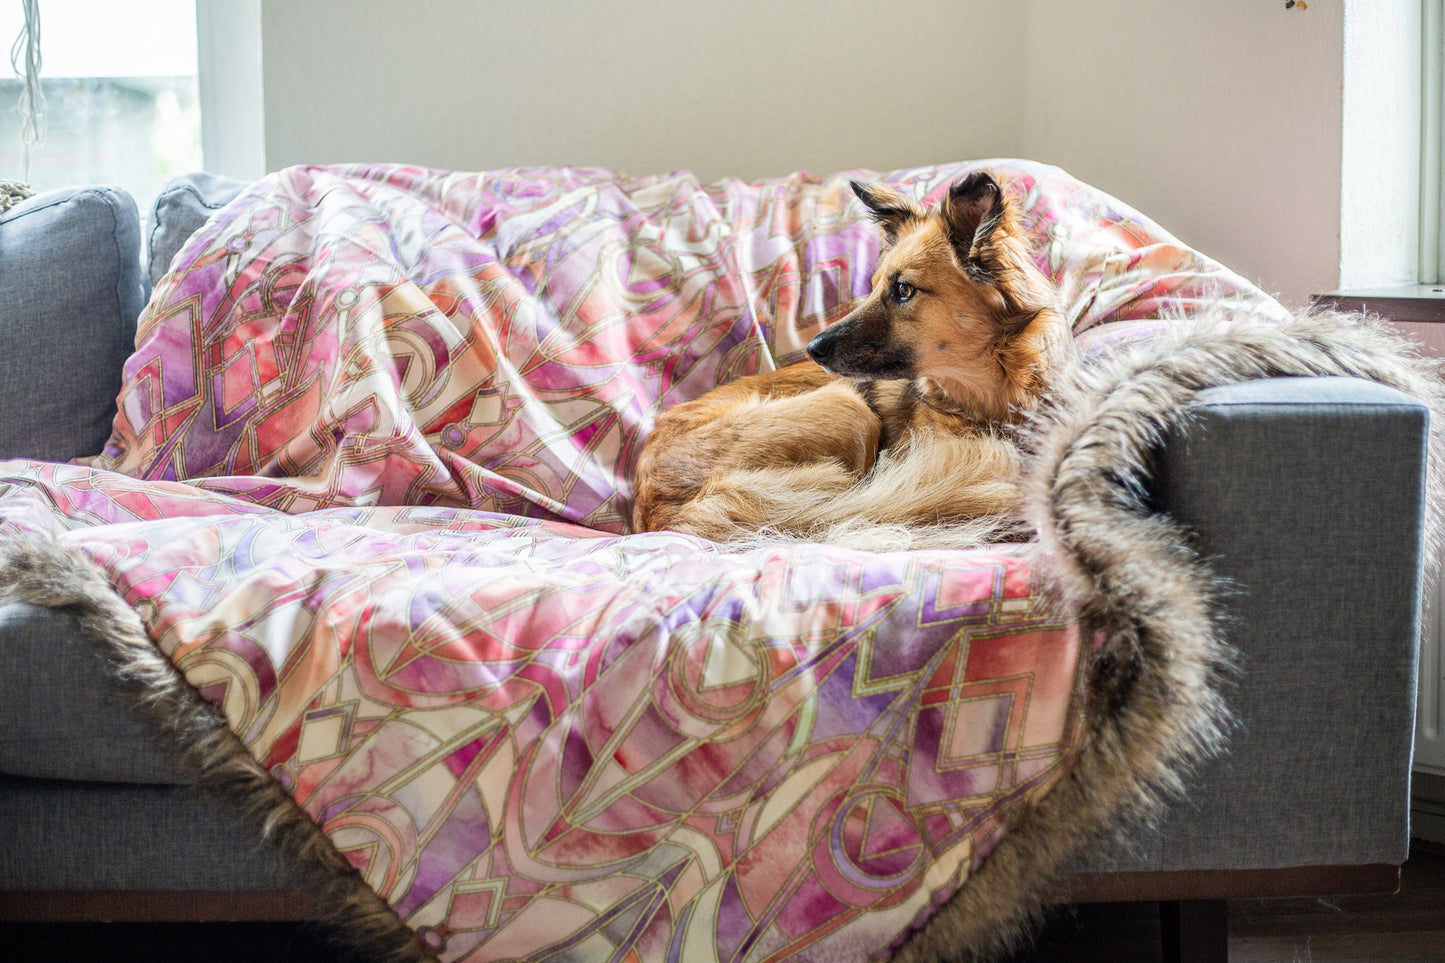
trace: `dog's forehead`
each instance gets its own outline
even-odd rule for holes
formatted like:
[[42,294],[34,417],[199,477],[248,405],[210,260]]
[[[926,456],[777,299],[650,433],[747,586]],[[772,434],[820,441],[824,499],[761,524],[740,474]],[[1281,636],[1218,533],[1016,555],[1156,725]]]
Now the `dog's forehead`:
[[921,270],[944,269],[951,266],[952,260],[946,230],[941,217],[931,212],[928,216],[915,220],[900,233],[896,241],[882,253],[871,282],[875,287],[895,274],[909,268]]

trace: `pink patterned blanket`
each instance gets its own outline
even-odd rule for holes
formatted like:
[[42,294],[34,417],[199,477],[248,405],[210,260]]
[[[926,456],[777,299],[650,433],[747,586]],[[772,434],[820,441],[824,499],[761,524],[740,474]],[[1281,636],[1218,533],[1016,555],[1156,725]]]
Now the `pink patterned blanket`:
[[[92,466],[8,463],[0,474],[0,534],[51,539],[97,566],[160,649],[428,951],[443,960],[861,960],[894,947],[969,883],[1016,819],[1055,787],[1081,742],[1090,636],[1076,607],[1049,600],[1050,563],[1034,546],[874,554],[803,544],[737,551],[686,536],[627,533],[630,466],[656,412],[736,376],[797,360],[809,339],[866,293],[878,240],[842,177],[702,185],[685,175],[635,179],[595,170],[521,170],[468,174],[376,166],[289,169],[255,184],[189,241],[143,315],[111,442]],[[1098,349],[1135,323],[1223,298],[1264,314],[1283,314],[1269,298],[1119,203],[1049,167],[1011,161],[894,171],[883,178],[930,199],[964,171],[989,165],[1021,201],[1040,264],[1062,285],[1081,342]]]

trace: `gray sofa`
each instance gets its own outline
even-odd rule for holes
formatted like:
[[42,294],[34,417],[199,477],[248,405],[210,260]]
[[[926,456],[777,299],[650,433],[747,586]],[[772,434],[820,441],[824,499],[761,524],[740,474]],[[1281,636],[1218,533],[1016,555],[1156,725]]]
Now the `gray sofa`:
[[[1192,527],[1206,556],[1235,589],[1224,604],[1241,663],[1230,698],[1239,721],[1228,754],[1199,768],[1189,792],[1156,827],[1096,850],[1072,880],[1074,901],[1161,900],[1165,952],[1179,958],[1224,960],[1224,899],[1393,890],[1408,849],[1409,786],[1420,590],[1426,408],[1398,392],[1359,380],[1323,378],[1261,381],[1207,391],[1189,431],[1164,445],[1155,471],[1157,506]],[[0,920],[302,919],[311,911],[296,874],[230,810],[195,787],[174,753],[127,704],[91,645],[65,612],[11,604],[0,615]],[[144,257],[134,202],[117,189],[58,191],[20,203],[0,217],[0,456],[61,460],[97,452],[106,439],[120,374],[146,294],[186,237],[245,185],[227,179],[195,174],[169,183],[154,204]]]

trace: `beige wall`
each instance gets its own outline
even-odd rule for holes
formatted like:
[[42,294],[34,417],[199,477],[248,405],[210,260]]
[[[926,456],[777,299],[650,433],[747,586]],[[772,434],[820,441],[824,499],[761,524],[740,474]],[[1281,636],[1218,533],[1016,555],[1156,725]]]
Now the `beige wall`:
[[806,169],[824,172],[846,166],[885,168],[1019,150],[1014,133],[1024,90],[997,78],[997,64],[1015,59],[1020,43],[1011,3],[972,0],[878,3],[856,0],[730,0],[724,2],[542,0],[528,4],[475,0],[432,0],[403,4],[388,0],[264,0],[262,10],[268,167],[315,160],[385,159],[464,169],[524,164],[600,165],[642,174],[687,167],[706,180],[728,175],[752,178]]
[[1086,0],[1033,0],[1028,4],[1023,149],[1037,159],[1055,163],[1143,211],[1189,243],[1295,303],[1336,284],[1339,265],[1343,20],[1339,2],[1313,0],[1303,12],[1261,0]]
[[261,0],[266,164],[383,159],[469,170],[516,164],[597,164],[640,173],[688,167],[706,179],[860,167],[882,168],[975,157],[1026,156],[1058,164],[1153,216],[1180,237],[1293,301],[1334,286],[1340,273],[1342,14],[1339,0],[1313,0],[1303,12],[1272,0],[833,0],[733,0],[729,3],[446,0]]

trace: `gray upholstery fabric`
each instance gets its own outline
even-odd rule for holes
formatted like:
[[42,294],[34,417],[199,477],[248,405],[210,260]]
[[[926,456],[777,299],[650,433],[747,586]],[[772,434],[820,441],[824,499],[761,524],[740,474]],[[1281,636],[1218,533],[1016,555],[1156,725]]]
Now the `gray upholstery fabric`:
[[176,786],[130,786],[111,783],[56,782],[0,776],[0,813],[5,821],[5,839],[0,848],[0,891],[83,890],[230,890],[302,888],[297,872],[281,857],[279,847],[248,830],[228,808],[199,788]]
[[209,173],[192,173],[169,179],[162,186],[152,207],[148,245],[149,286],[153,287],[167,271],[175,255],[188,238],[205,223],[212,214],[223,207],[246,187],[248,182]]
[[1206,391],[1187,437],[1170,442],[1161,456],[1158,493],[1162,507],[1199,534],[1199,549],[1237,590],[1225,601],[1241,669],[1229,699],[1239,719],[1228,755],[1202,767],[1187,798],[1174,806],[1158,831],[1140,835],[1134,852],[1114,852],[1091,859],[1088,870],[1228,869],[1402,862],[1407,854],[1409,791],[1420,596],[1418,580],[1428,413],[1423,405],[1391,389],[1349,378],[1267,380]]
[[133,349],[136,320],[145,297],[140,260],[140,231],[136,206],[128,194],[118,188],[90,187],[51,191],[19,203],[0,215],[0,457],[27,457],[58,461],[100,452],[110,433],[124,360]]
[[157,727],[123,700],[118,682],[111,677],[95,643],[81,631],[70,617],[58,611],[21,604],[0,607],[0,773],[44,778],[137,783],[190,783],[179,767],[176,747],[158,734]]

